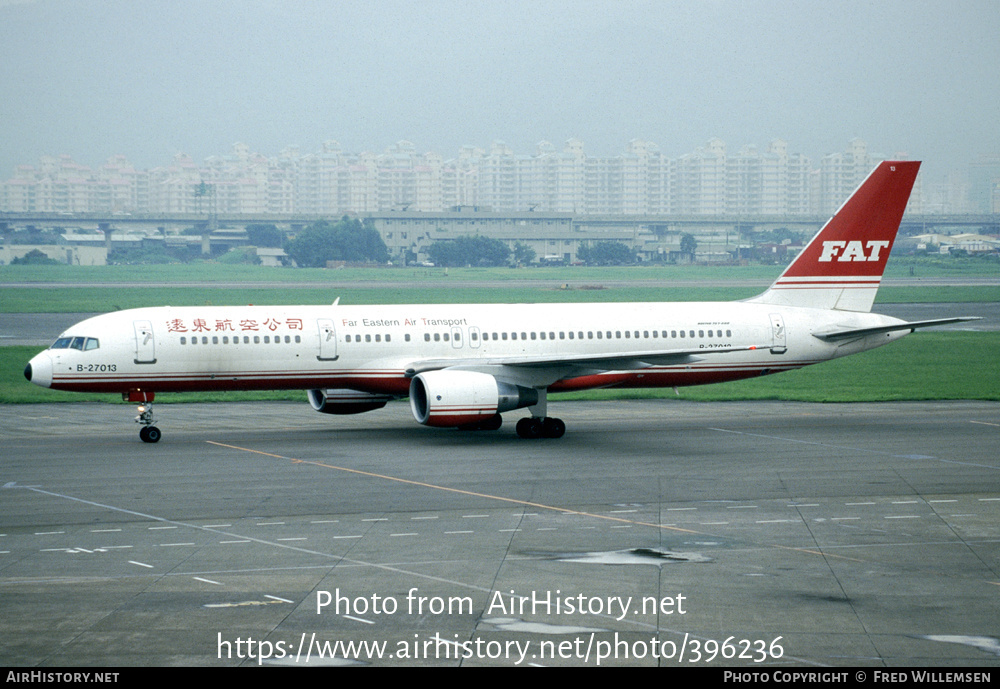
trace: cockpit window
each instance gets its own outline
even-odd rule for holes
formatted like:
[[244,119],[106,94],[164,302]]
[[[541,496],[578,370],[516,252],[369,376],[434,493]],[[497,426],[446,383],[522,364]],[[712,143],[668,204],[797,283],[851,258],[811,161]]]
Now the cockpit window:
[[83,351],[95,350],[99,348],[99,339],[86,337],[60,337],[51,345],[50,349],[68,349],[70,348]]

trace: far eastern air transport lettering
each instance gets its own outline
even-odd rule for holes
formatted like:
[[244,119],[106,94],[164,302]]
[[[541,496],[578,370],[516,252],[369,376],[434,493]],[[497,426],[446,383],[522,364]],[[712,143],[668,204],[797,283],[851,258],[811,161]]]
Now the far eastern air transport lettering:
[[303,389],[313,409],[326,414],[355,414],[379,409],[391,400],[408,397],[415,421],[428,426],[497,430],[504,413],[524,408],[528,413],[515,427],[522,438],[562,437],[566,427],[562,420],[548,415],[547,393],[598,388],[676,387],[736,380],[793,369],[881,346],[921,327],[971,320],[963,317],[909,323],[870,311],[920,163],[916,162],[881,163],[764,294],[744,301],[724,303],[524,304],[349,306],[335,301],[332,305],[159,307],[109,313],[77,323],[28,363],[24,376],[34,384],[59,390],[115,393],[140,404],[140,439],[156,443],[162,435],[153,420],[152,403],[158,393],[201,391]]

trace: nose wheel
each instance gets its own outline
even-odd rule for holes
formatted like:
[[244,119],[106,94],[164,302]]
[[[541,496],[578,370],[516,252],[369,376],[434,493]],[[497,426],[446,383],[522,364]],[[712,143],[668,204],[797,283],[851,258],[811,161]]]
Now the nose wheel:
[[141,428],[139,434],[141,440],[148,443],[154,443],[158,442],[161,436],[160,430],[154,426],[146,426]]
[[138,407],[139,414],[135,419],[136,423],[142,424],[139,434],[140,439],[144,442],[149,443],[155,443],[159,441],[161,437],[161,432],[154,424],[155,422],[153,416],[152,403],[147,403]]

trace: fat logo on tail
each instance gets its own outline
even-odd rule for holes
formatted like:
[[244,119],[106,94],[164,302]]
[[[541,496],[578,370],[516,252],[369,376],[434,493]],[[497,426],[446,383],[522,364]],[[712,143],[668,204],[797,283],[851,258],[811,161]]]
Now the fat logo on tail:
[[760,303],[865,312],[870,311],[920,165],[918,161],[886,161],[879,164],[767,291],[749,301]]

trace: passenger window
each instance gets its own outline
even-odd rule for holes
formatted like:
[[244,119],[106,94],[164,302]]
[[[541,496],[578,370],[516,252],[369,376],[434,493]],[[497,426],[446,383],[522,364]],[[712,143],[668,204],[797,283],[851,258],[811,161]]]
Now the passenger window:
[[202,339],[202,344],[208,345],[208,338],[207,336],[203,336]]
[[428,343],[431,339],[431,337],[429,333],[425,333],[424,337],[425,341],[428,341]]
[[223,336],[222,341],[223,344],[227,344],[229,343],[229,339],[228,336]]
[[443,340],[446,341],[446,342],[450,340],[450,338],[449,333],[444,333],[443,336]]
[[375,337],[375,342],[381,342],[381,336],[380,334],[376,334]]
[[409,342],[411,341],[411,337],[409,333],[406,333],[404,336],[404,340],[407,342]]
[[212,339],[212,343],[215,344],[219,344],[219,341],[218,336],[213,336]]
[[680,331],[680,338],[685,338],[686,334],[685,335],[685,331],[681,330],[683,331]]
[[254,344],[259,344],[260,342],[260,337],[255,335],[253,338]]
[[182,345],[186,345],[186,337],[183,337],[183,335],[180,339],[180,344]]
[[301,336],[297,335],[296,335],[294,339],[296,344],[301,342]]
[[370,334],[366,334],[365,337],[365,341],[366,343],[370,343],[371,341],[371,336]]
[[433,338],[435,342],[441,341],[440,340],[440,333],[434,333]]
[[502,340],[506,341],[508,339],[508,335],[505,331],[501,334]]
[[390,334],[386,334],[385,336],[385,340],[386,342],[390,342],[391,340],[391,336]]

